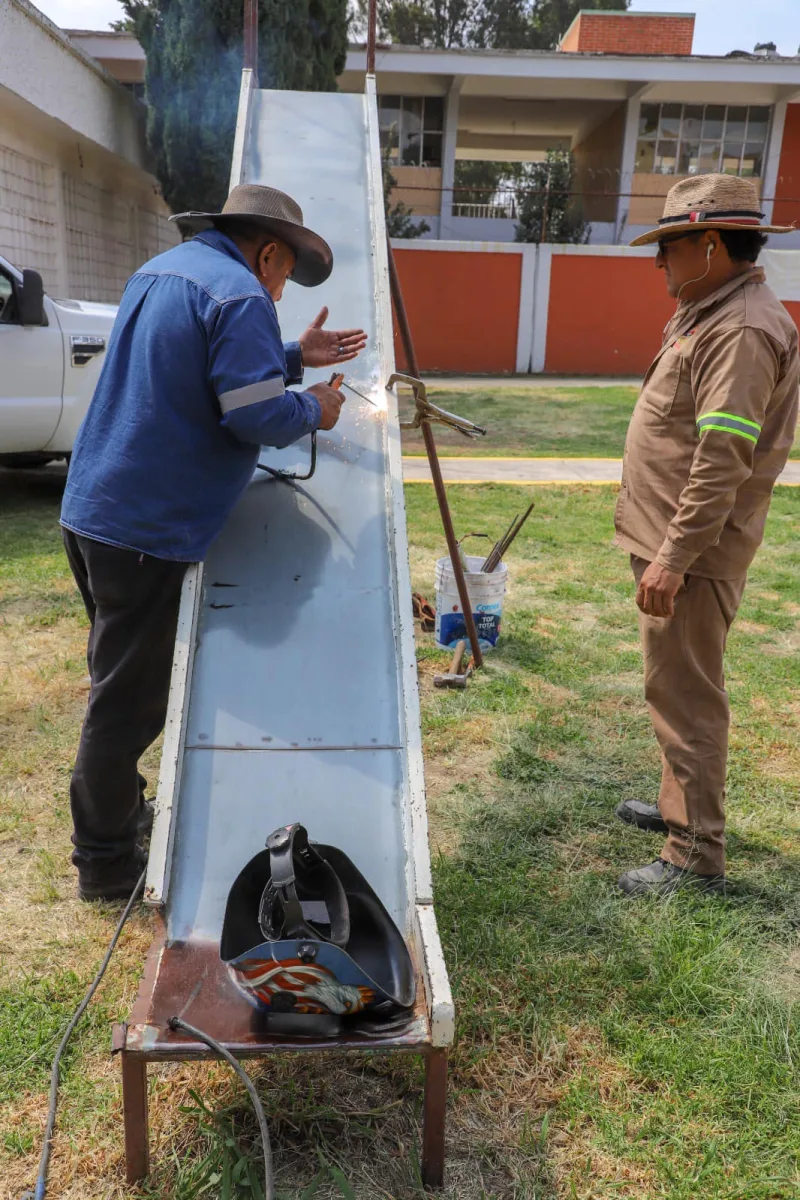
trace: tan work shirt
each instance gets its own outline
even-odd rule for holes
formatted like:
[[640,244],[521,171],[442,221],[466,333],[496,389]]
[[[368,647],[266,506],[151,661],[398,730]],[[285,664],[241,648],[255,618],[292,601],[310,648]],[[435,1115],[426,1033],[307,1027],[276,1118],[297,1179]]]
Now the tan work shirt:
[[649,368],[630,423],[624,455],[622,483],[615,516],[616,544],[636,555],[657,562],[673,572],[730,580],[745,575],[761,541],[773,486],[789,455],[797,420],[800,371],[797,328],[766,282],[763,270],[755,267],[697,303],[681,305],[667,326],[661,351]]

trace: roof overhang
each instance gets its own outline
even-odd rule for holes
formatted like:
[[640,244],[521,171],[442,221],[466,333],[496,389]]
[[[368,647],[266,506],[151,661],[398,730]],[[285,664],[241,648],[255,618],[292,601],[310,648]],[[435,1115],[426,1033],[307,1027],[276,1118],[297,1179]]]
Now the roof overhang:
[[[377,47],[376,72],[380,92],[395,91],[402,94],[446,94],[455,78],[461,82],[461,96],[476,95],[553,99],[566,98],[624,100],[635,94],[650,100],[680,100],[698,103],[730,102],[734,91],[737,103],[770,104],[799,92],[800,58],[754,59],[696,56],[682,57],[524,51],[444,50],[393,45]],[[344,90],[361,90],[366,69],[366,50],[360,46],[351,46],[340,84]]]

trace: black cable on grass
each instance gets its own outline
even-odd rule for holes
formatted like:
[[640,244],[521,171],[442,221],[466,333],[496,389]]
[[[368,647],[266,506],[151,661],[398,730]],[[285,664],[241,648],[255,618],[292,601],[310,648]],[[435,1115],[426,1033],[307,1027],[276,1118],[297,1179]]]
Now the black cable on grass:
[[20,1200],[45,1200],[49,1162],[56,1117],[60,1079],[60,1061],[76,1027],[96,992],[102,980],[123,929],[144,887],[146,876],[146,869],[141,875],[121,916],[101,964],[90,986],[69,1022],[63,1035],[55,1056],[52,1067],[48,1113],[44,1141],[35,1188],[24,1193]]
[[274,1179],[270,1138],[265,1114],[255,1086],[245,1070],[237,1060],[222,1044],[205,1032],[183,1021],[180,1017],[174,1016],[169,1019],[168,1024],[171,1029],[175,1030],[179,1029],[203,1042],[223,1058],[234,1070],[248,1091],[258,1121],[262,1142],[265,1176],[265,1200],[275,1200]]

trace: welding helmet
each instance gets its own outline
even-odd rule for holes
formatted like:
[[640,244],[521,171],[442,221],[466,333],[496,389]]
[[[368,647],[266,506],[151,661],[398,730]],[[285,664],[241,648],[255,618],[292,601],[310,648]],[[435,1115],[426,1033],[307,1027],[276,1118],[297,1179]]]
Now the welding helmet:
[[336,847],[309,842],[306,829],[298,823],[277,829],[267,838],[266,849],[254,857],[240,873],[229,892],[219,952],[239,988],[255,1006],[271,1018],[288,1017],[282,1024],[301,1029],[314,1018],[337,1018],[337,1028],[342,1019],[359,1013],[392,1018],[415,1004],[415,975],[406,943],[378,897],[350,859]]

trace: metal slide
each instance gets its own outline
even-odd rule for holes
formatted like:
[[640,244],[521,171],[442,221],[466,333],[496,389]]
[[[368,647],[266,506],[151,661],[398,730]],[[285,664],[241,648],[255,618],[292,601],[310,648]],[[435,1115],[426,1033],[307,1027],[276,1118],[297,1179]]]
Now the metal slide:
[[[285,339],[297,336],[325,303],[332,327],[364,327],[370,342],[348,376],[373,403],[349,394],[335,430],[320,434],[318,468],[309,482],[290,484],[258,471],[205,564],[191,570],[185,582],[145,899],[165,910],[166,948],[217,945],[231,881],[276,826],[300,820],[313,839],[339,846],[349,855],[381,897],[411,945],[421,984],[415,1019],[415,1044],[444,1047],[452,1040],[453,1008],[433,912],[398,421],[395,397],[383,387],[394,367],[376,99],[371,78],[365,95],[257,91],[244,71],[231,182],[259,182],[280,188],[300,201],[306,223],[326,237],[334,250],[334,271],[327,284],[311,290],[288,284],[278,310]],[[309,462],[309,439],[286,451],[264,451],[262,463],[301,471]],[[128,1050],[155,1050],[160,1022],[152,1015],[128,1034]],[[328,371],[307,371],[305,385],[330,376]],[[182,990],[174,980],[167,989],[177,1004]]]

